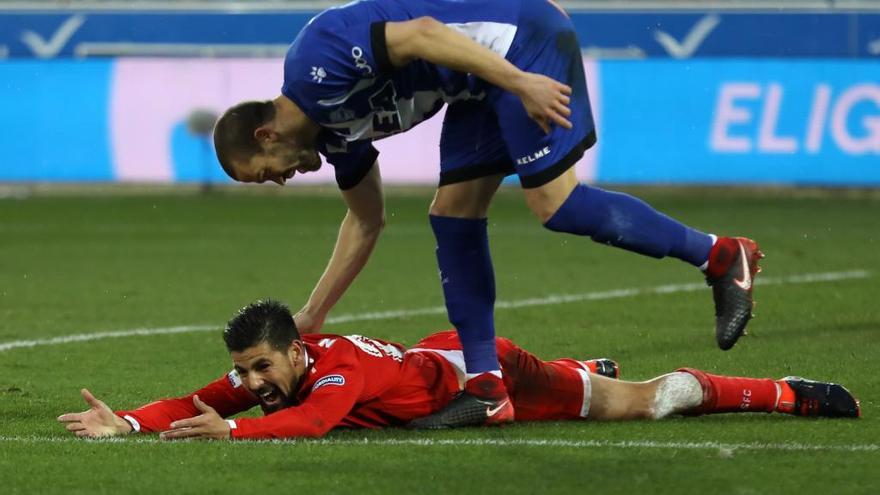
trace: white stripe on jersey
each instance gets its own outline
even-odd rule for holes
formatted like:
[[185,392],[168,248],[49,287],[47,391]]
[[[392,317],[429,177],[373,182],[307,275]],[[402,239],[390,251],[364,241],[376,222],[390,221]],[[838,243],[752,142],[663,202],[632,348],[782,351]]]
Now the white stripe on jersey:
[[[432,114],[438,102],[452,103],[456,101],[469,100],[482,100],[486,95],[482,92],[475,94],[465,89],[454,95],[448,95],[440,91],[415,91],[412,98],[399,98],[395,100],[397,112],[383,112],[376,110],[359,119],[353,118],[348,118],[340,122],[321,123],[325,127],[334,130],[337,135],[350,142],[366,139],[378,139],[398,132],[402,132],[425,120],[428,116]],[[374,121],[376,114],[380,120],[395,114],[400,125],[400,129],[392,133],[374,130]],[[319,101],[319,104],[328,105],[346,101],[353,93],[351,92],[336,100]],[[360,81],[355,89],[359,90],[364,88]],[[328,144],[328,150],[332,152],[332,148]],[[371,84],[376,79],[369,79]],[[344,152],[345,148],[338,149]]]
[[359,80],[352,89],[345,94],[339,97],[331,99],[320,99],[317,103],[323,106],[336,106],[346,102],[353,95],[367,88],[370,88],[375,82],[377,78],[372,78]]
[[517,25],[494,22],[470,22],[466,23],[448,23],[447,26],[465,35],[503,57],[506,57],[515,36],[517,29]]

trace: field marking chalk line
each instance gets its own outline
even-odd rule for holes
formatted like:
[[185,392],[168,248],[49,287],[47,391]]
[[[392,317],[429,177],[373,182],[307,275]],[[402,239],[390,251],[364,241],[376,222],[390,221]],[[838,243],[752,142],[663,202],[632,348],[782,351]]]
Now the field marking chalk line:
[[[632,288],[574,294],[549,295],[545,297],[496,302],[495,309],[514,309],[535,306],[554,305],[577,302],[626,298],[644,295],[667,294],[682,292],[691,292],[706,289],[706,283],[684,283],[663,285],[645,288]],[[113,331],[77,334],[40,339],[0,342],[0,352],[21,348],[48,346],[134,336],[145,336],[212,331],[220,331],[222,324],[204,324],[157,328],[141,328]],[[755,280],[755,284],[760,286],[817,283],[869,278],[873,275],[868,270],[855,270],[794,275],[785,277],[766,277]],[[446,313],[445,305],[432,307],[341,315],[327,319],[325,325],[344,323],[362,321],[385,320]]]
[[[794,451],[880,452],[880,444],[846,444],[840,445],[797,443],[758,443],[682,442],[669,442],[646,440],[628,440],[620,441],[598,440],[522,439],[435,439],[427,438],[405,439],[325,439],[262,440],[238,442],[231,442],[230,445],[259,445],[263,444],[278,445],[365,446],[467,447],[498,446],[504,447],[597,448],[694,450],[713,450],[733,452],[737,450]],[[121,437],[85,440],[70,436],[61,437],[33,436],[0,436],[0,443],[71,443],[75,442],[101,444],[157,444],[162,443],[167,445],[193,443],[191,441],[164,441],[155,436],[145,437]]]

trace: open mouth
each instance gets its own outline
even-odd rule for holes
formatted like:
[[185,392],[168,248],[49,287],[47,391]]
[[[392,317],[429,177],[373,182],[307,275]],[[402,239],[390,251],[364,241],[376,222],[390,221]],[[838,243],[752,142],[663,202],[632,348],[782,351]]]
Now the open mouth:
[[283,397],[279,390],[276,387],[272,386],[261,390],[257,394],[259,399],[263,406],[269,409],[274,409],[280,407],[283,401]]

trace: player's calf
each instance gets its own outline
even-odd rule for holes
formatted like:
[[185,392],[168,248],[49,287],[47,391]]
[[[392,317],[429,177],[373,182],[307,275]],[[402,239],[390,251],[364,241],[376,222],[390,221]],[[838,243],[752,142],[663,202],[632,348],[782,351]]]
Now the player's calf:
[[[798,377],[787,377],[780,380],[733,377],[715,375],[691,368],[684,368],[670,375],[690,375],[694,378],[687,385],[692,394],[696,391],[692,383],[698,383],[702,398],[699,404],[692,407],[675,411],[690,414],[705,414],[731,412],[776,412],[802,416],[842,417],[857,418],[860,414],[859,402],[846,388],[837,384],[808,380]],[[658,387],[658,398],[662,393]]]
[[591,237],[595,241],[656,258],[671,256],[687,262],[696,267],[702,266],[708,258],[713,241],[711,236],[687,226],[656,210],[644,201],[626,194],[578,184],[554,214],[543,225],[550,230]]

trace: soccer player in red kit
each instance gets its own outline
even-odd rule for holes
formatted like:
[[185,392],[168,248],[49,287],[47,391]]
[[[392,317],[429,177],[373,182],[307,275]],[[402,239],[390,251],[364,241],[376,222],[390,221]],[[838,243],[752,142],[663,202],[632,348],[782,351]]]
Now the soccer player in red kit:
[[[223,336],[234,364],[233,371],[188,396],[152,402],[137,409],[114,411],[83,388],[82,395],[91,408],[85,412],[63,414],[57,419],[79,437],[102,437],[134,432],[161,432],[161,438],[248,439],[319,437],[338,427],[375,428],[404,425],[413,419],[439,411],[462,390],[465,376],[461,345],[454,330],[432,334],[408,350],[401,345],[365,337],[322,334],[299,335],[287,306],[267,299],[244,307],[227,325]],[[506,339],[498,338],[497,349],[510,397],[520,421],[596,419],[600,420],[657,419],[674,414],[702,414],[726,412],[780,412],[803,416],[859,417],[859,404],[843,386],[790,377],[779,380],[717,376],[687,367],[639,384],[615,379],[617,369],[609,360],[581,361],[575,359],[541,360]],[[227,419],[256,406],[261,406],[265,416]]]

